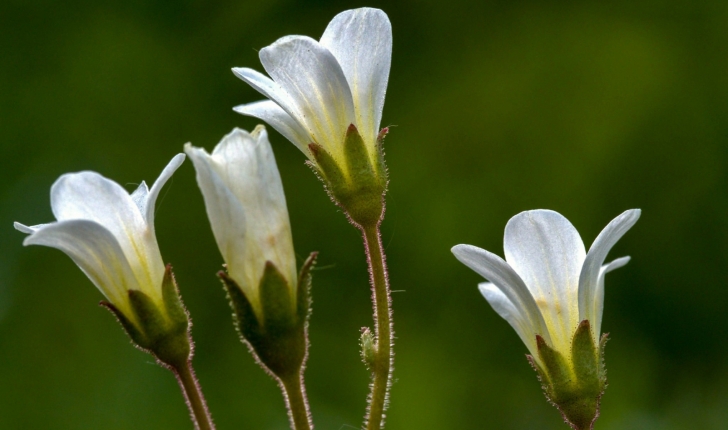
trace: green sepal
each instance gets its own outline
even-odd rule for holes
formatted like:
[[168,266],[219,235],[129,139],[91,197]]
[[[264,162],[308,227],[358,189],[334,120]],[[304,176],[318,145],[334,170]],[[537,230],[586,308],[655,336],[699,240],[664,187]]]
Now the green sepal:
[[285,277],[272,262],[266,261],[263,275],[259,284],[259,298],[262,309],[262,315],[263,319],[262,324],[266,333],[275,336],[285,333],[292,329],[296,324],[298,319],[294,309],[293,299],[291,295],[291,287]]
[[219,271],[217,275],[221,280],[227,295],[230,304],[233,311],[233,321],[235,329],[241,337],[252,344],[259,343],[262,336],[262,327],[254,311],[252,306],[236,282],[232,280],[225,271]]
[[365,143],[358,130],[354,124],[350,124],[345,134],[344,147],[344,151],[347,167],[351,182],[357,187],[364,189],[378,187],[380,184]]
[[314,166],[320,178],[324,182],[329,193],[334,200],[338,196],[346,195],[350,193],[348,182],[338,163],[331,154],[318,144],[312,143],[308,145],[310,151],[316,162]]
[[565,360],[562,354],[552,348],[538,335],[536,339],[540,363],[531,358],[531,362],[538,374],[547,397],[551,403],[558,408],[567,423],[575,430],[590,430],[599,415],[599,402],[606,386],[605,372],[602,361],[603,347],[607,337],[602,337],[599,348],[595,344],[589,321],[584,319],[578,326],[572,338],[569,362]]
[[297,304],[294,308],[288,282],[275,265],[271,262],[267,262],[259,286],[262,315],[258,317],[248,299],[235,281],[222,271],[218,273],[227,292],[233,312],[234,324],[242,340],[249,348],[263,368],[279,378],[286,379],[298,374],[303,366],[308,349],[307,322],[310,311],[310,301],[311,269],[315,263],[316,253],[312,253],[302,267],[297,290]]
[[599,377],[604,389],[606,389],[607,378],[606,375],[606,370],[604,358],[604,353],[606,344],[609,339],[608,333],[604,333],[600,339],[599,348]]
[[152,354],[163,364],[174,367],[182,365],[190,358],[192,349],[189,331],[189,320],[187,312],[181,300],[170,264],[165,269],[162,288],[163,298],[162,308],[145,293],[139,290],[128,290],[127,293],[132,316],[126,316],[115,306],[107,302],[100,303],[113,313],[131,339],[133,344],[139,348]]
[[354,124],[350,124],[346,132],[344,146],[344,150],[350,182],[350,192],[346,195],[336,197],[340,204],[352,221],[361,226],[369,226],[376,225],[381,219],[384,210],[383,197],[386,191],[387,179],[383,174],[387,169],[379,169],[373,165],[365,143]]
[[167,322],[161,310],[147,294],[139,290],[128,290],[128,295],[130,306],[144,335],[141,339],[133,339],[143,348],[151,350],[159,339],[164,336],[167,331]]
[[547,375],[548,383],[549,395],[554,402],[557,402],[561,394],[568,392],[573,382],[573,377],[569,368],[568,364],[562,354],[549,346],[541,336],[537,334],[536,338],[539,357],[542,364],[544,373]]
[[387,127],[381,129],[377,137],[376,144],[376,168],[378,176],[386,181],[388,176],[388,173],[384,157],[384,147],[383,149],[384,140],[390,129]]
[[167,264],[162,286],[162,294],[167,316],[172,325],[172,329],[180,332],[189,330],[189,315],[182,301],[176,281],[173,274],[171,265]]
[[600,393],[599,366],[599,360],[597,347],[594,342],[589,321],[584,319],[578,326],[572,341],[572,362],[578,385],[583,392]]
[[380,221],[383,214],[384,206],[383,198],[386,191],[387,183],[386,169],[381,148],[382,139],[386,132],[378,136],[375,149],[377,153],[375,160],[372,160],[365,142],[353,123],[348,128],[344,137],[343,148],[344,160],[337,160],[331,154],[318,144],[312,143],[308,145],[311,154],[315,161],[314,171],[323,181],[332,200],[344,210],[352,222],[360,226],[374,226]]
[[113,304],[107,301],[102,301],[98,304],[105,308],[113,314],[121,325],[126,334],[130,337],[134,345],[142,349],[139,343],[147,344],[148,342],[143,332]]
[[316,263],[318,252],[312,252],[304,262],[299,273],[297,295],[297,312],[299,320],[308,321],[310,316],[312,300],[311,296],[312,280],[312,270]]

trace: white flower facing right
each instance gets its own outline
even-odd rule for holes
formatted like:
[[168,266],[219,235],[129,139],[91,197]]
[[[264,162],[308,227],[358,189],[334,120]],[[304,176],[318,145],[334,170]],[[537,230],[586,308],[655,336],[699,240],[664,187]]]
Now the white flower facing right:
[[304,36],[286,36],[261,50],[259,54],[262,65],[271,78],[249,68],[233,68],[234,74],[269,99],[235,107],[235,111],[265,121],[293,143],[314,163],[314,157],[307,146],[312,143],[318,144],[331,154],[339,163],[343,164],[345,135],[350,125],[356,126],[366,146],[372,165],[377,163],[377,140],[391,63],[392,43],[392,28],[387,15],[379,9],[361,8],[339,13],[328,25],[320,41]]
[[535,359],[539,360],[536,335],[540,335],[552,349],[568,355],[571,348],[572,338],[581,320],[589,320],[595,338],[595,344],[599,344],[603,307],[605,274],[626,264],[630,257],[619,258],[607,264],[603,264],[610,249],[639,219],[641,211],[634,208],[623,213],[610,222],[597,237],[587,253],[578,232],[566,218],[556,212],[548,210],[535,210],[523,212],[510,219],[506,226],[504,239],[505,261],[495,254],[471,245],[457,245],[451,249],[457,259],[491,282],[478,284],[480,291],[496,312],[514,328]]

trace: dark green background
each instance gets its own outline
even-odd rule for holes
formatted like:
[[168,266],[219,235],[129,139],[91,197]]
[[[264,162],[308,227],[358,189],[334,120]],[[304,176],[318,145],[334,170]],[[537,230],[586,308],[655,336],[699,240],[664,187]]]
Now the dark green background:
[[[728,429],[728,291],[728,1],[638,1],[633,2],[415,0],[368,3],[388,12],[394,28],[394,55],[383,125],[393,125],[386,147],[391,183],[383,232],[395,291],[396,369],[388,429],[566,429],[555,410],[546,403],[517,336],[476,291],[478,276],[452,258],[449,248],[467,242],[502,254],[502,233],[508,218],[525,209],[555,209],[573,221],[588,246],[609,220],[628,208],[641,208],[644,216],[609,256],[632,255],[632,263],[608,276],[604,328],[613,334],[606,355],[610,381],[597,429]],[[50,222],[49,187],[60,174],[87,169],[97,171],[132,190],[141,179],[152,181],[186,141],[210,149],[235,126],[251,130],[258,121],[235,114],[232,107],[261,97],[229,71],[234,65],[261,69],[256,51],[286,34],[305,34],[318,38],[334,14],[362,3],[345,1],[66,1],[2,0],[0,10],[0,429],[191,429],[175,379],[131,346],[113,318],[96,304],[102,297],[65,254],[49,248],[20,246],[24,235],[12,229],[13,220],[31,224]],[[330,202],[295,146],[270,132],[288,199],[297,253],[320,250],[320,269],[315,274],[308,389],[318,429],[358,429],[364,410],[368,376],[358,357],[358,329],[371,324],[366,268],[359,236]],[[279,389],[255,364],[234,333],[221,286],[214,275],[221,263],[189,161],[177,173],[158,205],[157,232],[164,260],[172,263],[193,319],[197,370],[219,429],[285,429],[287,424]]]

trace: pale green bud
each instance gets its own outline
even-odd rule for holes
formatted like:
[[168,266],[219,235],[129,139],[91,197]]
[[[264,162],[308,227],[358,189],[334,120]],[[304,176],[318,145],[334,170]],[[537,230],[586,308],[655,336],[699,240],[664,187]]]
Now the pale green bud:
[[362,360],[368,369],[372,371],[377,362],[376,359],[376,343],[374,337],[369,328],[365,327],[366,328],[362,328],[360,340],[361,354]]

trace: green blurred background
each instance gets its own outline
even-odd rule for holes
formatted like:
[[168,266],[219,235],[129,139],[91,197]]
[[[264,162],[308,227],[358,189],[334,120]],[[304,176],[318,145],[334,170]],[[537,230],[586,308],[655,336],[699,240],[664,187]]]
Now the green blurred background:
[[[604,328],[613,334],[606,353],[610,382],[597,429],[728,429],[728,265],[728,3],[723,1],[545,1],[413,0],[367,3],[387,11],[394,27],[394,54],[383,125],[393,125],[386,147],[391,180],[384,234],[395,293],[396,367],[389,429],[566,429],[555,409],[548,405],[524,356],[526,350],[512,329],[496,315],[475,288],[480,278],[451,257],[450,246],[468,242],[502,254],[502,233],[508,218],[525,209],[554,208],[572,220],[588,246],[606,223],[625,209],[641,207],[644,216],[609,256],[632,255],[632,263],[608,276]],[[251,130],[258,122],[233,113],[232,106],[262,98],[229,71],[234,65],[261,69],[256,52],[282,35],[303,34],[318,38],[335,13],[364,4],[347,1],[91,1],[3,0],[0,4],[0,392],[0,429],[141,429],[192,428],[174,378],[131,346],[115,320],[97,304],[101,295],[67,257],[55,249],[20,246],[24,235],[12,229],[12,221],[34,224],[52,221],[48,188],[64,172],[93,169],[131,189],[143,179],[151,182],[186,141],[210,149],[235,126]],[[293,145],[270,131],[287,195],[297,253],[320,251],[320,268],[315,275],[308,391],[318,429],[357,429],[364,413],[368,376],[358,357],[358,329],[372,324],[365,262],[359,236],[329,200]],[[189,161],[177,173],[158,205],[157,232],[164,259],[172,263],[194,323],[197,371],[219,428],[286,429],[287,422],[278,388],[255,364],[234,333],[221,286],[214,275],[221,263]]]

